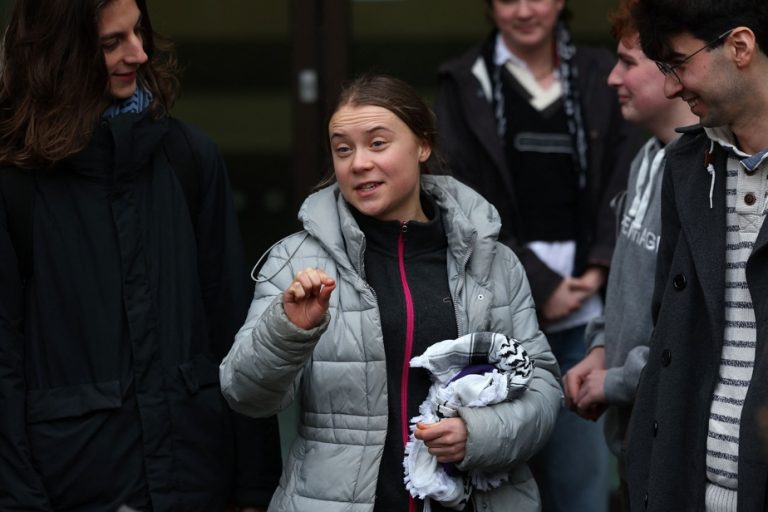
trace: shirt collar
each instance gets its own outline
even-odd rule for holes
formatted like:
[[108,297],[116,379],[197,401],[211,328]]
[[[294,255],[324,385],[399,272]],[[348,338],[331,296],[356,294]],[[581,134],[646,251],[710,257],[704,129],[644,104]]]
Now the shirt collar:
[[747,171],[754,172],[768,156],[768,147],[754,154],[748,154],[741,150],[737,147],[735,138],[731,130],[725,126],[712,128],[704,127],[705,132],[710,139],[723,147],[729,155],[737,159],[740,163]]
[[507,63],[508,61],[519,67],[527,68],[526,63],[521,59],[511,52],[504,42],[500,32],[496,36],[494,56],[494,64],[497,66],[501,66]]

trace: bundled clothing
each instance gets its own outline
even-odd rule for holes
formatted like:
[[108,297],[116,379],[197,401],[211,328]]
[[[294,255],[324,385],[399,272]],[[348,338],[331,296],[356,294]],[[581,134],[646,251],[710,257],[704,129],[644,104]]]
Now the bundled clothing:
[[586,336],[589,348],[604,347],[606,373],[604,388],[606,401],[611,405],[605,413],[605,425],[606,439],[611,450],[617,456],[621,454],[632,406],[640,376],[648,358],[648,347],[653,326],[651,317],[652,287],[647,286],[655,274],[657,254],[661,238],[661,184],[666,149],[656,137],[649,139],[632,163],[626,195],[617,196],[618,236],[609,274],[604,315],[593,320],[588,326]]
[[[0,398],[0,509],[106,511],[125,505],[138,510],[171,511],[221,511],[232,504],[265,505],[275,488],[281,465],[276,420],[255,421],[232,413],[220,393],[217,368],[248,308],[248,281],[225,166],[213,142],[201,132],[166,117],[155,120],[146,109],[138,113],[117,113],[99,123],[87,148],[47,169],[29,170],[6,168],[0,170]],[[18,192],[8,187],[12,173],[29,173],[22,177],[32,183],[28,247],[10,232],[24,220],[10,217],[8,206]],[[190,206],[171,162],[196,161],[193,176],[199,179],[199,205]],[[168,155],[163,142],[172,130],[183,130],[193,156]],[[22,272],[18,255],[30,250],[29,268]]]
[[[428,372],[408,367],[410,359],[436,341],[478,331],[493,331],[517,338],[535,363],[530,392],[518,400],[481,408],[459,408],[468,432],[466,455],[458,469],[492,468],[511,473],[508,483],[496,489],[472,494],[472,510],[538,510],[540,498],[525,462],[546,440],[555,421],[560,395],[557,366],[538,325],[523,270],[510,250],[495,242],[500,226],[496,211],[476,193],[447,176],[421,176],[422,204],[431,222],[385,223],[353,213],[334,184],[309,196],[298,213],[306,231],[277,243],[261,271],[248,318],[221,367],[222,390],[234,409],[253,416],[267,416],[287,406],[294,399],[301,400],[298,437],[290,451],[280,486],[270,506],[270,511],[316,510],[325,512],[340,511],[406,510],[409,497],[403,482],[403,450],[409,434],[408,419],[415,415],[430,385]],[[337,282],[324,323],[305,331],[295,326],[283,311],[282,296],[298,271],[308,267],[320,268]],[[435,252],[439,238],[432,229],[443,233],[444,246]]]
[[662,232],[652,309],[654,327],[647,364],[640,380],[630,426],[626,463],[632,510],[677,511],[719,510],[745,512],[768,509],[768,463],[764,456],[765,436],[759,416],[768,400],[768,367],[762,354],[768,334],[766,293],[768,286],[765,213],[766,209],[766,151],[750,156],[737,150],[728,129],[689,128],[668,152],[662,191]]
[[[432,424],[446,418],[457,417],[460,407],[482,407],[514,399],[526,390],[532,377],[533,364],[521,344],[516,340],[499,333],[482,332],[469,334],[453,340],[444,340],[430,346],[423,354],[412,359],[409,366],[428,369],[434,381],[425,400],[419,407],[420,415],[411,419],[411,430],[415,431],[422,424]],[[509,474],[475,470],[464,473],[458,472],[453,464],[440,465],[434,455],[430,454],[427,445],[412,434],[408,442],[404,462],[406,487],[412,495],[427,500],[433,500],[456,510],[463,510],[474,489],[489,490],[500,486],[508,480]]]

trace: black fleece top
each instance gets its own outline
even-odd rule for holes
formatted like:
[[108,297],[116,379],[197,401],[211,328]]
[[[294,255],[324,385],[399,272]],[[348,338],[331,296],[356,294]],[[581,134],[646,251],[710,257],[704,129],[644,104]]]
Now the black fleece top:
[[[433,343],[446,339],[456,338],[458,334],[455,312],[448,283],[447,264],[447,241],[440,210],[428,196],[422,195],[422,206],[429,219],[426,223],[419,222],[379,221],[350,208],[366,238],[365,263],[365,278],[375,291],[381,318],[387,367],[388,411],[388,430],[378,478],[375,512],[408,511],[408,494],[404,483],[401,399],[401,383],[404,365],[413,357],[421,354]],[[407,396],[407,420],[418,415],[418,407],[426,398],[431,382],[427,370],[413,368],[409,373]],[[407,315],[406,297],[401,277],[398,246],[401,236],[404,243],[404,260],[405,277],[413,301],[414,319],[413,347],[410,356],[406,355]],[[447,510],[433,502],[432,511]],[[421,510],[420,500],[417,508]]]

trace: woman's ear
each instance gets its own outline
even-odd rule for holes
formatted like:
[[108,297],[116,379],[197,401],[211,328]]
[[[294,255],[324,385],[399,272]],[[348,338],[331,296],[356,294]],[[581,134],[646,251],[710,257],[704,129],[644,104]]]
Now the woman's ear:
[[430,157],[431,153],[431,147],[429,143],[425,141],[422,141],[419,148],[419,162],[425,162]]

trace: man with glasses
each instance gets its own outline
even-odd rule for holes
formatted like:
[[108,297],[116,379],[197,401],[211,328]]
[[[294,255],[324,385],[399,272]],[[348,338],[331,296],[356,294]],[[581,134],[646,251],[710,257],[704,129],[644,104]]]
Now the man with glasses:
[[633,13],[645,54],[654,59],[665,76],[664,95],[681,98],[700,119],[700,126],[685,131],[680,140],[668,150],[662,196],[662,230],[652,311],[655,325],[648,361],[639,385],[629,435],[626,462],[632,510],[738,512],[768,509],[768,461],[758,419],[761,409],[768,404],[768,363],[763,346],[768,335],[768,226],[762,226],[768,193],[768,55],[768,4],[762,0],[640,0]]

